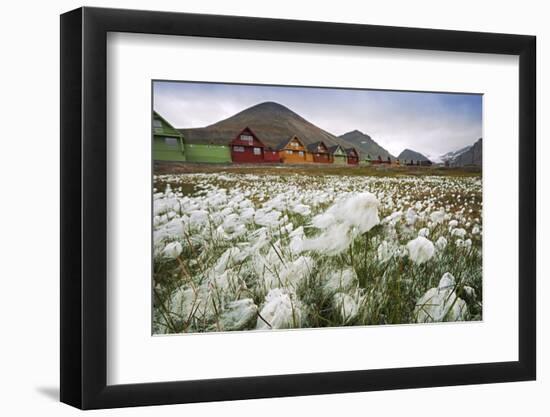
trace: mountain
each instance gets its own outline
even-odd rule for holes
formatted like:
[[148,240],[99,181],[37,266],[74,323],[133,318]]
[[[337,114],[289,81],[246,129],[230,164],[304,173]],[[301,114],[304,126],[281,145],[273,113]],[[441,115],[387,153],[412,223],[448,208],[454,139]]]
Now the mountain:
[[414,162],[419,161],[430,161],[427,157],[420,153],[409,149],[405,149],[398,155],[397,159],[402,160],[410,161],[413,160]]
[[451,162],[460,155],[469,150],[472,146],[473,145],[470,145],[455,151],[451,151],[439,156],[435,158],[435,162],[447,162],[447,161]]
[[449,162],[450,166],[455,166],[474,165],[481,166],[482,164],[482,138],[479,138],[473,145],[469,147],[465,150],[452,158]]
[[347,143],[354,147],[359,151],[362,156],[370,155],[371,159],[377,159],[378,155],[385,159],[389,158],[394,159],[396,158],[392,155],[385,149],[379,145],[368,135],[364,133],[357,130],[353,130],[342,135],[338,137],[346,143]]
[[306,145],[322,140],[329,147],[339,144],[345,147],[350,147],[351,145],[328,132],[318,127],[283,105],[273,102],[264,102],[248,108],[230,117],[203,128],[181,129],[187,143],[199,143],[226,144],[235,138],[238,133],[246,127],[250,128],[266,146],[275,147],[283,141],[289,139],[296,134]]

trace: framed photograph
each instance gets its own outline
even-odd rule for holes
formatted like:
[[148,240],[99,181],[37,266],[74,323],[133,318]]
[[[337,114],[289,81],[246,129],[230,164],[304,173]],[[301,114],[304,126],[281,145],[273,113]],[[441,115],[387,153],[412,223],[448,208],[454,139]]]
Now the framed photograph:
[[85,409],[534,380],[536,375],[535,37],[529,36],[242,17],[91,8],[81,8],[61,15],[61,401]]

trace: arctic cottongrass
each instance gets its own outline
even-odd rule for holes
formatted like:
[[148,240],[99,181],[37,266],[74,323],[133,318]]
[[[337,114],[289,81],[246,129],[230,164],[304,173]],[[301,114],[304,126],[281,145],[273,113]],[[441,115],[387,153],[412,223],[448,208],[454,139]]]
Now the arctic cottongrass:
[[292,209],[293,212],[304,216],[308,216],[311,212],[311,208],[309,206],[302,204],[296,204]]
[[433,212],[430,214],[430,218],[433,223],[436,224],[442,223],[445,219],[445,211],[441,210]]
[[421,229],[418,232],[418,236],[427,237],[428,237],[430,232],[429,228],[426,227]]
[[344,223],[332,224],[327,230],[326,230],[316,237],[302,241],[301,246],[301,250],[308,250],[322,252],[329,255],[335,255],[347,250],[352,240],[351,230],[348,224]]
[[260,316],[257,320],[256,329],[262,330],[269,329],[279,329],[300,327],[301,321],[301,313],[299,304],[292,300],[290,293],[279,288],[275,288],[270,290],[265,299],[265,302],[260,312]]
[[333,305],[339,318],[345,323],[349,322],[351,320],[357,316],[359,310],[359,306],[355,299],[349,294],[340,292],[335,294],[333,298]]
[[420,236],[415,239],[408,242],[406,246],[409,253],[409,256],[414,263],[418,264],[422,264],[426,262],[432,258],[434,254],[435,250],[433,243],[429,240],[424,237]]
[[[417,177],[372,177],[336,175],[309,176],[307,181],[300,175],[221,173],[203,173],[154,176],[154,185],[157,190],[153,196],[153,240],[155,295],[153,327],[155,333],[245,330],[253,328],[288,328],[389,323],[393,324],[432,320],[420,312],[430,307],[430,302],[412,309],[428,291],[447,294],[455,302],[443,320],[482,318],[481,269],[481,182],[475,178]],[[440,272],[447,270],[462,278],[458,286],[447,277],[443,281]],[[459,297],[466,303],[470,315],[466,315]],[[411,262],[422,264],[422,268],[411,268]],[[441,282],[436,288],[430,288],[435,279]],[[444,310],[450,306],[444,303],[439,308]],[[454,231],[463,228],[465,233]]]
[[440,236],[435,243],[437,250],[442,251],[445,249],[448,243],[447,239],[445,237],[441,236]]
[[409,208],[406,213],[406,221],[408,225],[413,226],[415,223],[418,216],[414,210],[415,209]]
[[414,314],[418,323],[450,321],[460,321],[467,320],[469,315],[468,308],[465,301],[457,297],[455,290],[455,280],[453,276],[447,272],[442,277],[437,288],[431,288],[417,301]]
[[176,316],[175,319],[186,320],[190,316],[196,297],[195,291],[193,289],[184,287],[183,286],[176,289],[171,295],[169,302],[168,309],[172,314]]
[[332,292],[339,291],[345,291],[349,290],[356,281],[357,277],[355,271],[350,268],[346,269],[332,272],[329,276],[324,286],[324,292],[328,294]]
[[382,241],[378,247],[377,250],[377,259],[381,262],[386,262],[390,260],[393,256],[395,251],[395,248],[390,244],[386,241]]
[[248,298],[231,302],[227,305],[225,310],[221,314],[219,321],[222,330],[239,330],[249,326],[257,317],[257,313],[258,309],[253,300]]
[[176,241],[174,242],[168,243],[165,247],[162,252],[162,255],[166,258],[174,259],[178,257],[182,252],[183,248],[180,242]]
[[464,238],[466,235],[466,230],[462,228],[455,228],[451,230],[451,236],[455,236],[460,238]]
[[365,192],[354,196],[346,200],[343,204],[341,209],[338,214],[345,219],[345,221],[356,227],[359,233],[364,233],[370,230],[380,222],[378,215],[378,210],[379,202],[373,194]]
[[355,227],[360,234],[368,231],[380,222],[378,215],[378,210],[379,202],[373,194],[365,192],[340,200],[334,204],[323,214],[316,216],[311,223],[318,228],[329,227],[337,223],[344,224]]

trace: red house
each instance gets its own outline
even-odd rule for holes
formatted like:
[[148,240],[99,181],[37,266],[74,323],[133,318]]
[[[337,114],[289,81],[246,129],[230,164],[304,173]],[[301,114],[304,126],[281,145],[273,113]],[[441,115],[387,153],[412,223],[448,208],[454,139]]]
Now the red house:
[[257,137],[250,128],[246,127],[230,142],[231,158],[234,163],[260,163],[264,162],[264,150],[265,146]]
[[346,148],[347,158],[347,160],[348,164],[353,165],[358,165],[359,161],[359,155],[355,148]]

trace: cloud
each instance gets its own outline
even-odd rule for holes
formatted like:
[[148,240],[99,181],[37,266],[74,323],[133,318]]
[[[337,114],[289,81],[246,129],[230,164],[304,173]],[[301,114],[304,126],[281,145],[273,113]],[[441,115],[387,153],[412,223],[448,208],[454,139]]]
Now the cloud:
[[274,101],[286,106],[314,124],[336,135],[356,129],[368,134],[381,145],[395,155],[407,148],[429,155],[438,155],[470,145],[482,136],[482,96],[474,94],[460,94],[317,88],[174,82],[154,82],[154,108],[176,127],[202,127],[226,118],[253,105],[266,101]]

